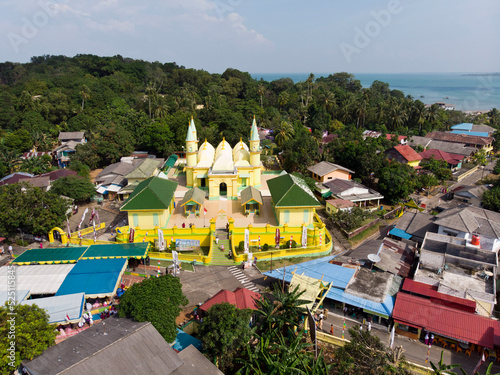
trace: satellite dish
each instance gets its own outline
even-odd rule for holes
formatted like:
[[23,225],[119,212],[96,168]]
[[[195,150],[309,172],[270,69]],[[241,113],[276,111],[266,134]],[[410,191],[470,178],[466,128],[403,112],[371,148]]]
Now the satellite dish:
[[367,258],[372,262],[375,263],[377,263],[381,261],[381,257],[379,255],[375,254],[368,254]]

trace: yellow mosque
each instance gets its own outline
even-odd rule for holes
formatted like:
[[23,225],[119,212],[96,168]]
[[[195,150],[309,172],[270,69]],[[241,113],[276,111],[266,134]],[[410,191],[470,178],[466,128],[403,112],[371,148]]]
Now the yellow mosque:
[[196,127],[192,118],[189,126],[186,139],[186,183],[189,188],[197,187],[205,190],[208,189],[209,199],[214,200],[222,196],[231,199],[238,199],[238,192],[249,186],[259,188],[261,184],[261,176],[262,164],[260,159],[261,149],[257,126],[254,117],[251,129],[249,143],[249,147],[241,140],[232,148],[224,138],[215,149],[206,139],[199,147]]

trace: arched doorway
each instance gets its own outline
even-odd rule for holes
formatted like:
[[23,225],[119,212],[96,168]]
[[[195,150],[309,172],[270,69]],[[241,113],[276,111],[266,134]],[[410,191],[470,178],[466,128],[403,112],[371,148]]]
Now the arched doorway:
[[219,187],[219,192],[220,196],[227,196],[227,187],[226,183],[222,182]]

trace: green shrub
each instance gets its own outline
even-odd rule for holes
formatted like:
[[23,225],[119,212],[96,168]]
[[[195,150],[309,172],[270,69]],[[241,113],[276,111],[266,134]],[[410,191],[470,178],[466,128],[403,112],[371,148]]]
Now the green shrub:
[[269,246],[266,242],[262,247],[262,251],[267,251],[269,250]]

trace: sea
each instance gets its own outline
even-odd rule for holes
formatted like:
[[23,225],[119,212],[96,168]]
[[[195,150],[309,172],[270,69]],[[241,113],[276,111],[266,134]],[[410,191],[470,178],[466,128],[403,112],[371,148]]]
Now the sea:
[[[399,90],[426,104],[432,104],[436,102],[442,102],[453,104],[457,110],[466,111],[487,111],[493,108],[500,109],[500,73],[482,74],[454,73],[397,73],[392,74],[382,73],[352,73],[360,81],[363,87],[369,88],[374,81],[378,80],[389,84],[390,89]],[[310,73],[294,73],[288,74],[266,73],[251,73],[252,77],[258,80],[262,79],[269,82],[286,77],[290,78],[296,83],[307,79]],[[327,77],[331,73],[314,73],[315,77]]]

